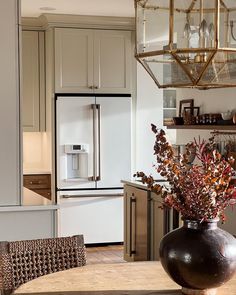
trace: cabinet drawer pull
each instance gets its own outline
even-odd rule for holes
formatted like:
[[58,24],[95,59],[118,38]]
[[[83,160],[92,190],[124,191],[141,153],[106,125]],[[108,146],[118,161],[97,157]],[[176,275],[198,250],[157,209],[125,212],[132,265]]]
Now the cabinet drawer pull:
[[42,183],[43,182],[39,180],[37,181],[30,181],[29,183],[32,185],[37,185]]
[[130,201],[129,207],[130,213],[129,211],[130,219],[130,237],[129,244],[128,255],[131,256],[134,254],[136,254],[135,246],[136,242],[135,243],[136,233],[136,211],[136,198],[133,193],[131,197],[129,197],[129,203]]

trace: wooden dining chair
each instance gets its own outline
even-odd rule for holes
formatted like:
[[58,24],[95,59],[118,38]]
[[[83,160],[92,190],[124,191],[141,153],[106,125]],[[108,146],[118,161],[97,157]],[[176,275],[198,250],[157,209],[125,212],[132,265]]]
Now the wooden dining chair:
[[86,256],[83,235],[76,235],[78,236],[55,238],[42,239],[7,242],[0,242],[0,286],[1,294],[11,294],[11,292],[20,286],[20,285],[38,277],[55,272],[77,267],[84,266],[86,263]]

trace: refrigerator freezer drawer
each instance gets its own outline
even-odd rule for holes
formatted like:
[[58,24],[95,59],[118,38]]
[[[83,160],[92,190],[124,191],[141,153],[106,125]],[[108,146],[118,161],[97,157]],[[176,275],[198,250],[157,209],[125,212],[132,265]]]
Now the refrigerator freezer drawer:
[[116,194],[114,196],[110,195],[99,196],[89,195],[78,196],[78,195],[64,198],[61,198],[59,214],[60,231],[59,236],[66,236],[80,234],[84,234],[85,244],[106,243],[123,242],[123,196]]

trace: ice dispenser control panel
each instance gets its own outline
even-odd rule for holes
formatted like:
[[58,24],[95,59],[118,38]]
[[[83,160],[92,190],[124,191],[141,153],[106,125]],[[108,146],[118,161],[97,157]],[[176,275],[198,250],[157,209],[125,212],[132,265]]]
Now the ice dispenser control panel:
[[65,153],[71,154],[80,153],[88,153],[88,144],[72,144],[70,145],[65,145]]
[[64,150],[66,155],[66,179],[69,180],[78,180],[87,179],[88,177],[88,161],[89,145],[87,144],[68,144],[64,146]]

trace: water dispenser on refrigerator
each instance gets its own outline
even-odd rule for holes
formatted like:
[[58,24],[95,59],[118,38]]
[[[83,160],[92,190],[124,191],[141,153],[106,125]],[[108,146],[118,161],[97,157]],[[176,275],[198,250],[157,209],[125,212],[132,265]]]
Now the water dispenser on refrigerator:
[[66,180],[75,180],[80,181],[78,180],[88,179],[88,161],[89,145],[87,144],[69,144],[65,145],[66,163]]

